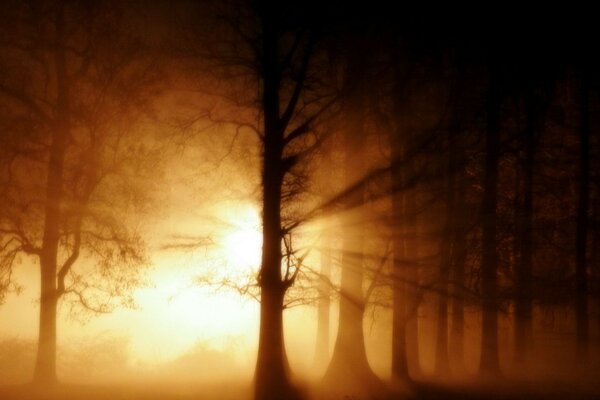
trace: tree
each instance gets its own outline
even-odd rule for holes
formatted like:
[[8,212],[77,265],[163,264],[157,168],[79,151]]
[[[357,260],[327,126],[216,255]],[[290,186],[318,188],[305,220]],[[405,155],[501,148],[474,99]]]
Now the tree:
[[38,349],[33,380],[40,383],[56,383],[57,304],[63,297],[70,298],[87,310],[97,313],[109,312],[119,301],[130,306],[129,289],[140,283],[140,266],[145,263],[142,240],[129,213],[144,202],[140,183],[132,180],[149,170],[151,159],[147,146],[132,141],[133,123],[140,118],[141,96],[149,96],[156,73],[147,62],[139,62],[140,43],[130,39],[119,24],[118,9],[109,2],[94,4],[53,1],[47,2],[11,2],[2,6],[3,29],[11,33],[4,35],[2,67],[5,73],[0,83],[0,100],[11,123],[10,127],[15,134],[25,131],[27,135],[14,146],[10,161],[3,170],[5,204],[0,217],[1,232],[17,245],[11,249],[39,260],[41,279]]
[[[295,32],[291,47],[284,50],[279,46],[284,40],[286,18],[290,18],[289,12],[303,12],[295,9],[260,1],[256,10],[260,23],[259,79],[261,84],[262,141],[263,145],[262,170],[262,202],[263,250],[258,278],[261,294],[259,345],[255,376],[255,399],[278,399],[294,397],[286,368],[282,316],[285,293],[296,279],[300,266],[296,264],[291,270],[290,263],[282,275],[282,244],[286,236],[291,233],[292,225],[282,222],[282,198],[293,198],[296,183],[293,179],[292,169],[316,144],[299,151],[294,149],[297,142],[303,140],[311,131],[312,125],[323,108],[309,117],[301,116],[302,122],[293,124],[293,117],[298,117],[301,97],[306,88],[310,63],[314,50],[314,32]],[[286,79],[292,79],[292,92],[286,92]],[[291,70],[293,75],[285,76]]]
[[[332,290],[331,275],[332,266],[334,265],[334,240],[333,217],[324,215],[320,218],[322,226],[320,230],[320,269],[318,277],[318,287],[319,297],[317,307],[317,333],[315,347],[315,366],[319,368],[327,365],[329,360],[330,352],[330,315]],[[322,203],[327,202],[332,195],[331,185],[334,176],[331,172],[332,164],[330,160],[322,175],[319,191],[322,196]],[[323,146],[325,151],[323,151],[324,157],[332,157],[332,149],[331,140],[326,142],[330,146]]]
[[405,76],[397,76],[394,97],[395,130],[392,134],[391,170],[392,188],[392,215],[394,220],[393,235],[393,271],[392,275],[393,307],[392,348],[392,374],[399,382],[409,378],[409,372],[420,373],[417,327],[418,319],[418,309],[420,304],[419,261],[416,239],[417,234],[416,189],[417,182],[415,144],[415,128],[410,116],[411,109],[410,105],[413,88],[407,87]]
[[[366,203],[364,184],[341,199],[341,208],[349,215],[343,223],[340,297],[338,330],[331,360],[323,379],[326,384],[332,387],[343,381],[349,383],[342,389],[347,393],[354,391],[370,393],[378,387],[378,379],[371,370],[367,358],[364,340],[363,319],[367,300],[363,291],[363,283],[365,279],[365,220],[363,207]],[[342,108],[343,127],[342,138],[344,153],[344,175],[345,187],[350,187],[361,179],[367,171],[367,159],[364,154],[366,147],[366,122],[367,108],[365,80],[367,69],[363,52],[354,50],[345,54]],[[358,48],[365,49],[361,45],[364,38],[359,37],[353,41]]]
[[[318,128],[320,122],[325,119],[335,102],[336,87],[327,83],[328,64],[318,46],[325,17],[315,12],[317,5],[311,2],[282,4],[265,1],[234,1],[182,5],[185,34],[190,37],[181,50],[184,68],[189,67],[190,57],[197,91],[207,96],[208,106],[200,106],[200,119],[232,128],[237,132],[251,132],[258,141],[260,171],[259,198],[263,241],[260,265],[256,278],[260,308],[259,340],[254,381],[254,395],[256,399],[277,399],[294,398],[299,395],[292,384],[284,345],[283,324],[283,311],[294,299],[289,299],[292,287],[302,275],[301,268],[305,257],[296,246],[297,228],[316,215],[308,210],[305,201],[312,158],[326,136]],[[230,281],[228,286],[238,286]],[[325,7],[323,14],[328,15]]]
[[286,293],[298,277],[302,260],[292,246],[293,230],[305,221],[290,209],[296,199],[305,189],[308,159],[323,140],[316,134],[315,125],[333,103],[333,92],[324,90],[319,77],[315,75],[316,46],[319,22],[313,13],[313,4],[277,4],[265,1],[239,2],[225,3],[216,9],[216,14],[225,24],[217,23],[217,30],[222,36],[209,54],[203,54],[206,61],[214,63],[223,70],[235,71],[236,76],[242,76],[238,90],[250,81],[244,99],[227,97],[227,88],[222,88],[223,97],[241,108],[255,120],[227,119],[232,124],[249,128],[258,135],[261,148],[261,197],[263,249],[257,280],[260,291],[260,325],[254,394],[256,399],[274,399],[293,398],[298,395],[291,385],[285,352],[283,332],[283,315]]
[[579,138],[579,168],[577,180],[577,204],[575,258],[575,283],[576,290],[575,299],[577,346],[576,352],[578,360],[586,360],[588,356],[589,326],[588,305],[588,273],[587,252],[589,217],[589,203],[590,191],[589,187],[590,169],[590,153],[589,149],[590,139],[589,91],[590,81],[590,72],[587,65],[582,65],[579,94],[580,117]]
[[523,180],[522,187],[522,201],[517,212],[519,221],[518,244],[518,257],[515,280],[515,360],[519,365],[526,362],[529,349],[532,343],[533,281],[534,229],[534,172],[537,150],[544,124],[546,111],[551,100],[552,82],[547,73],[551,68],[546,68],[546,74],[538,72],[541,66],[533,62],[524,66],[524,84],[525,132],[522,140],[523,146],[523,156],[521,161],[520,172]]
[[498,167],[500,152],[500,126],[501,84],[499,67],[495,65],[490,67],[489,83],[486,104],[486,113],[484,172],[484,178],[483,182],[484,190],[482,202],[482,240],[481,273],[482,316],[480,373],[484,375],[496,375],[499,371],[497,304],[498,292],[497,271],[498,265],[497,242],[497,211]]

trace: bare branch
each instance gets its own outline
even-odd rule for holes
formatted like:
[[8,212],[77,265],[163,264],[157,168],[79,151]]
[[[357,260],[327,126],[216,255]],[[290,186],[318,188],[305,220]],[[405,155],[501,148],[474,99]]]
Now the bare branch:
[[181,250],[192,251],[202,247],[208,247],[214,245],[215,243],[210,235],[206,236],[196,236],[178,235],[174,235],[170,237],[172,238],[173,242],[163,244],[160,247],[161,250]]
[[305,85],[306,76],[314,45],[314,40],[311,38],[305,49],[301,64],[299,73],[294,86],[294,89],[285,110],[280,119],[280,126],[285,130],[289,123],[296,109],[302,91]]

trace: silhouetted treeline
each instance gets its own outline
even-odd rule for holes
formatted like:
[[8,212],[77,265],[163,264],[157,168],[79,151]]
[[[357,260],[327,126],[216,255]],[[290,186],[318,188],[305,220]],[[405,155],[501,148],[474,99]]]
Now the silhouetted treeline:
[[[362,46],[360,52],[366,60],[362,77],[370,91],[364,93],[365,112],[373,122],[368,134],[389,142],[388,165],[362,171],[363,178],[340,194],[338,201],[370,188],[371,196],[361,204],[374,203],[389,195],[389,203],[379,226],[388,228],[381,240],[392,240],[393,261],[384,272],[394,295],[385,305],[393,308],[392,373],[397,379],[420,376],[418,357],[409,357],[410,348],[419,349],[410,337],[411,319],[418,319],[419,308],[436,317],[435,372],[442,375],[464,373],[465,315],[477,315],[479,334],[479,372],[486,377],[500,376],[502,370],[526,372],[535,362],[536,339],[546,328],[541,321],[549,314],[570,320],[569,341],[574,344],[571,365],[587,369],[586,359],[597,358],[593,345],[599,339],[591,337],[591,320],[597,321],[598,287],[597,226],[598,182],[598,65],[591,51],[591,32],[585,25],[569,30],[552,30],[559,19],[539,23],[510,16],[503,22],[486,25],[466,19],[432,20],[421,17],[404,25],[380,15],[359,40],[371,37],[367,52]],[[501,349],[499,319],[510,320],[511,350]]]

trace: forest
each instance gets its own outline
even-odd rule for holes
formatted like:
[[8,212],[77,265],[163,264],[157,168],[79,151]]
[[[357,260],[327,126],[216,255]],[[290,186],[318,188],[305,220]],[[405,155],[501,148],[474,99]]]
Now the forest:
[[7,0],[0,3],[0,399],[244,399],[267,400],[406,399],[600,399],[600,115],[600,62],[594,13],[583,8],[470,8],[468,13],[449,5],[437,8],[386,2],[227,0]]

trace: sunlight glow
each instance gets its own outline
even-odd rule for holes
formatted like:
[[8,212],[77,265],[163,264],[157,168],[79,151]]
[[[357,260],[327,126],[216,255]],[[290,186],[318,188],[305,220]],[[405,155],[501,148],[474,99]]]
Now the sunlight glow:
[[152,274],[153,288],[138,290],[136,299],[142,309],[154,316],[148,321],[128,321],[135,333],[131,335],[136,340],[132,344],[138,358],[152,362],[158,359],[171,359],[187,351],[199,341],[208,341],[213,348],[227,348],[232,341],[243,342],[241,353],[233,355],[247,360],[255,348],[258,316],[258,303],[252,298],[243,296],[232,288],[219,286],[219,280],[224,279],[236,285],[243,285],[253,281],[260,262],[262,243],[259,211],[251,204],[229,204],[218,209],[220,223],[215,224],[211,238],[214,245],[185,254],[170,251],[155,258],[156,268]]
[[238,272],[242,272],[257,271],[260,262],[262,247],[262,236],[260,228],[260,219],[258,211],[252,207],[241,207],[230,213],[233,214],[227,217],[231,219],[231,225],[225,232],[221,244],[227,263],[227,267]]

